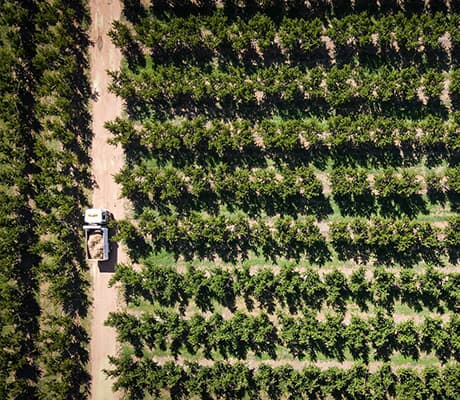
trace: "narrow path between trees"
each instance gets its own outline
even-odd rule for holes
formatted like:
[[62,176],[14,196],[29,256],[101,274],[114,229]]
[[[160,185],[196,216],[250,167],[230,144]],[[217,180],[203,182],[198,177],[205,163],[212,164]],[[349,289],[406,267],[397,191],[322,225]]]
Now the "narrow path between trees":
[[[123,219],[125,212],[124,201],[120,199],[121,195],[121,188],[114,182],[114,175],[123,165],[123,149],[108,144],[109,133],[103,126],[105,121],[112,120],[121,113],[122,105],[121,100],[107,90],[109,79],[106,71],[118,69],[122,57],[120,53],[111,42],[107,34],[111,27],[112,21],[120,17],[121,5],[119,0],[90,0],[90,7],[92,22],[90,37],[93,45],[90,49],[90,58],[91,78],[94,97],[92,103],[92,127],[94,136],[91,154],[92,160],[92,171],[94,182],[92,201],[92,206],[96,208],[106,208],[110,210],[116,219]],[[112,392],[112,381],[108,379],[102,370],[110,368],[108,356],[115,355],[117,348],[116,333],[114,329],[104,326],[108,313],[117,309],[118,305],[118,294],[116,288],[109,288],[108,284],[115,266],[118,262],[127,262],[126,254],[121,246],[113,245],[109,262],[90,265],[92,280],[92,309],[90,353],[90,372],[92,377],[91,398],[98,400],[110,400],[119,398],[121,394]]]

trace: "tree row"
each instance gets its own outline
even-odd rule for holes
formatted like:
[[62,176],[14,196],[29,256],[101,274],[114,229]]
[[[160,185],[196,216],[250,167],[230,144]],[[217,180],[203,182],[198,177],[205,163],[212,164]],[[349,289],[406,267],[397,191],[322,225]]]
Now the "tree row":
[[252,214],[258,214],[264,210],[271,214],[281,211],[291,210],[291,213],[299,212],[312,214],[325,215],[327,204],[322,192],[323,188],[321,183],[316,177],[311,167],[298,167],[294,169],[284,169],[266,168],[262,169],[230,168],[225,164],[221,163],[214,167],[208,168],[197,166],[190,166],[180,169],[171,166],[159,167],[151,167],[145,164],[123,168],[116,176],[116,181],[122,185],[122,194],[140,206],[145,205],[162,210],[172,206],[179,211],[200,210],[218,210],[219,204],[223,204],[232,209],[241,209]]
[[420,213],[428,214],[428,203],[422,195],[427,194],[427,200],[433,204],[445,204],[449,198],[451,210],[457,210],[459,205],[460,171],[458,167],[448,168],[443,172],[428,171],[424,176],[408,169],[395,170],[394,168],[387,168],[370,175],[367,170],[361,168],[343,167],[339,166],[333,169],[329,176],[331,187],[332,195],[340,210],[342,215],[369,216],[376,213],[393,216],[404,215],[414,218]]
[[24,27],[33,15],[33,11],[23,6],[1,2],[0,7],[0,42],[0,56],[2,60],[0,68],[0,167],[0,324],[2,331],[0,338],[0,398],[36,398],[38,393],[36,382],[40,374],[38,362],[40,329],[39,324],[40,309],[37,297],[39,286],[37,274],[39,259],[34,249],[39,240],[35,231],[36,227],[31,206],[31,199],[34,193],[33,186],[28,176],[31,171],[31,157],[33,153],[34,122],[30,117],[33,106],[30,102],[34,89],[34,81],[28,79],[33,73],[29,52],[33,45],[25,32],[17,27]]
[[388,104],[413,104],[423,108],[429,104],[436,107],[445,108],[448,104],[440,105],[440,97],[444,89],[445,80],[450,76],[450,92],[457,96],[459,74],[454,71],[450,73],[432,69],[422,72],[415,67],[395,68],[385,65],[375,68],[346,65],[339,67],[334,66],[326,68],[320,66],[307,69],[295,66],[280,65],[258,68],[253,72],[243,67],[228,65],[224,68],[201,68],[193,66],[182,67],[171,65],[157,65],[151,60],[151,65],[134,74],[126,68],[110,72],[111,78],[110,90],[118,96],[130,102],[129,106],[132,112],[146,108],[146,112],[170,112],[171,108],[186,107],[191,110],[197,107],[209,111],[235,107],[242,110],[248,106],[267,108],[280,107],[295,104],[305,109],[347,107],[355,109],[369,110],[371,106],[380,109]]
[[194,212],[186,217],[181,217],[176,214],[160,215],[153,210],[147,209],[140,215],[137,228],[126,221],[118,222],[117,239],[127,243],[135,260],[153,250],[157,252],[163,250],[171,252],[177,256],[182,255],[189,261],[195,257],[213,259],[218,255],[225,261],[235,262],[239,259],[246,259],[250,250],[268,259],[282,258],[299,260],[303,259],[321,265],[331,258],[331,252],[328,243],[332,245],[340,260],[354,260],[358,262],[368,262],[371,258],[378,263],[389,264],[396,263],[410,267],[421,261],[429,263],[442,263],[442,256],[449,255],[451,261],[455,263],[459,256],[460,218],[451,218],[447,227],[443,230],[429,223],[412,220],[406,217],[397,219],[376,217],[369,220],[361,218],[333,222],[329,224],[329,243],[319,229],[312,217],[297,219],[288,216],[251,220],[242,214],[233,214],[203,215]]
[[224,158],[226,162],[262,163],[265,157],[298,165],[305,162],[324,163],[325,158],[332,157],[336,162],[380,165],[417,164],[424,155],[434,163],[438,163],[451,152],[460,147],[459,136],[456,132],[456,121],[460,119],[455,112],[451,121],[432,115],[423,119],[413,120],[365,114],[350,116],[339,115],[323,120],[317,117],[302,119],[262,119],[257,122],[241,119],[229,121],[200,117],[170,121],[149,120],[138,126],[128,119],[119,118],[105,124],[112,134],[112,143],[123,145],[128,157],[135,157],[139,153],[146,153],[161,160],[169,160],[178,164],[209,159]]
[[326,20],[315,18],[294,18],[286,16],[279,18],[273,18],[265,13],[258,13],[246,18],[239,16],[231,17],[222,9],[210,14],[193,14],[185,16],[161,16],[149,15],[137,21],[131,30],[127,24],[116,21],[110,34],[113,42],[120,48],[129,59],[135,49],[146,48],[153,52],[155,58],[168,62],[172,60],[190,63],[192,59],[202,62],[210,62],[217,56],[221,64],[244,57],[244,53],[256,52],[262,56],[274,56],[277,52],[284,57],[318,58],[320,52],[326,52],[326,39],[333,43],[334,51],[338,53],[350,50],[372,54],[383,53],[420,52],[426,54],[430,52],[444,52],[449,53],[458,45],[460,38],[457,27],[460,23],[460,17],[457,13],[414,14],[410,15],[400,12],[393,14],[384,14],[377,17],[365,12],[346,15],[340,18],[333,17]]
[[[314,172],[313,168],[304,166],[289,168],[284,167],[250,168],[234,167],[221,162],[211,166],[188,165],[181,168],[168,165],[161,167],[153,165],[149,161],[136,165],[123,167],[114,179],[122,186],[122,194],[131,200],[139,210],[146,206],[159,210],[162,213],[170,213],[173,209],[180,213],[195,210],[203,210],[216,213],[223,204],[230,210],[240,209],[251,215],[260,215],[261,211],[272,215],[277,213],[298,214],[314,214],[320,219],[333,212],[329,200],[323,193],[323,185]],[[369,215],[373,214],[390,215],[407,215],[413,218],[420,213],[428,213],[426,199],[421,196],[426,193],[430,202],[444,204],[450,197],[452,209],[456,209],[460,192],[460,168],[448,168],[445,173],[428,172],[425,177],[409,169],[396,170],[391,167],[370,175],[367,169],[338,166],[325,176],[331,187],[331,193],[343,215]]]
[[449,220],[449,224],[443,231],[443,240],[441,240],[441,229],[427,222],[419,222],[405,218],[391,220],[386,218],[377,217],[370,220],[357,218],[347,221],[338,221],[330,223],[329,238],[340,260],[353,260],[361,262],[366,262],[372,257],[381,263],[387,264],[396,263],[405,266],[413,265],[421,261],[429,263],[439,263],[442,256],[448,254],[451,262],[456,263],[459,255],[458,237],[459,233],[459,218],[454,217]]
[[41,315],[41,335],[40,339],[42,375],[39,386],[41,394],[58,398],[82,398],[89,394],[90,376],[88,372],[89,352],[89,336],[83,321],[87,316],[89,307],[87,266],[82,245],[83,235],[81,227],[83,210],[88,204],[86,194],[91,185],[89,150],[92,137],[88,104],[91,93],[87,76],[89,39],[87,32],[90,20],[86,1],[68,2],[59,0],[51,2],[40,2],[34,20],[37,29],[35,39],[37,46],[33,61],[34,66],[39,72],[36,87],[34,112],[39,128],[34,144],[36,173],[34,177],[37,231],[41,239],[37,249],[42,259],[40,266],[40,277],[43,287],[41,294],[44,306]]
[[142,4],[124,0],[124,15],[131,21],[136,22],[149,11],[156,15],[173,15],[186,16],[192,14],[206,14],[221,8],[226,14],[235,15],[250,16],[255,13],[261,11],[273,16],[278,17],[286,14],[292,16],[303,15],[307,17],[328,17],[365,11],[379,15],[387,13],[395,13],[399,11],[403,11],[409,14],[416,13],[432,13],[437,11],[452,12],[458,12],[460,8],[457,2],[445,0],[415,0],[387,1],[383,3],[377,0],[359,0],[355,1],[349,0],[312,0],[307,3],[301,0],[292,0],[288,2],[281,0],[252,0],[243,2],[236,0],[224,0],[220,1],[210,0],[172,0],[168,1],[160,0],[149,1]]
[[219,361],[210,366],[204,366],[194,362],[186,362],[184,366],[169,362],[162,365],[151,358],[136,359],[125,353],[117,357],[110,358],[114,367],[109,373],[116,381],[114,387],[125,391],[130,398],[138,400],[150,398],[157,399],[164,398],[166,392],[168,397],[177,399],[204,398],[240,399],[247,397],[257,399],[269,398],[274,399],[290,398],[307,399],[327,398],[352,400],[359,399],[384,400],[388,398],[394,398],[398,400],[426,400],[435,398],[441,400],[455,400],[459,394],[460,367],[455,363],[442,367],[425,367],[421,372],[408,368],[403,368],[393,371],[389,364],[384,364],[373,372],[361,364],[354,364],[351,369],[332,367],[322,370],[315,366],[306,366],[299,371],[286,364],[275,367],[262,363],[258,368],[251,368],[240,362],[232,363]]
[[393,354],[399,353],[418,361],[421,352],[435,355],[444,363],[452,358],[459,362],[460,356],[460,318],[453,313],[448,322],[444,323],[438,318],[426,317],[421,325],[416,325],[413,320],[397,323],[379,309],[375,315],[366,319],[353,315],[351,321],[345,325],[342,314],[329,314],[322,320],[318,320],[315,312],[305,311],[299,315],[291,316],[278,310],[276,323],[271,320],[263,311],[256,316],[249,315],[239,310],[226,320],[217,311],[208,317],[195,313],[186,319],[176,312],[161,309],[153,313],[145,312],[139,317],[125,312],[110,313],[106,324],[117,329],[119,341],[132,345],[136,355],[140,357],[146,349],[150,351],[160,349],[171,354],[176,358],[180,354],[201,354],[208,359],[214,359],[217,354],[226,359],[233,357],[247,360],[249,351],[257,357],[268,356],[272,359],[277,359],[277,351],[281,345],[296,359],[307,357],[311,360],[317,360],[320,354],[327,358],[344,361],[348,351],[354,360],[369,362],[370,359],[389,361]]
[[262,220],[251,221],[243,215],[237,214],[226,215],[222,214],[205,216],[195,213],[183,218],[175,214],[167,215],[160,215],[152,210],[146,209],[139,218],[139,225],[137,229],[127,221],[122,221],[117,223],[118,230],[116,238],[125,242],[131,250],[131,254],[134,259],[147,254],[152,250],[157,251],[165,250],[173,252],[176,256],[181,255],[190,260],[194,257],[214,259],[216,255],[227,261],[234,262],[241,258],[246,259],[249,255],[249,251],[255,251],[268,258],[284,257],[290,259],[296,259],[305,258],[313,263],[322,264],[331,257],[325,238],[321,234],[312,217],[307,217],[302,220],[295,220],[291,217],[276,217],[267,223]]
[[348,277],[338,270],[320,275],[315,269],[308,268],[304,271],[298,271],[292,266],[282,266],[279,273],[274,273],[270,267],[251,272],[249,267],[227,270],[216,268],[206,271],[190,266],[185,273],[180,273],[174,268],[146,263],[141,271],[137,272],[130,266],[122,264],[118,266],[112,279],[112,284],[121,283],[125,301],[129,304],[139,304],[144,301],[150,303],[156,303],[166,307],[179,307],[183,312],[192,301],[203,312],[214,310],[216,303],[235,311],[238,298],[242,298],[248,310],[252,310],[257,307],[271,313],[278,307],[288,308],[291,313],[295,313],[304,308],[318,310],[327,305],[338,311],[344,311],[349,303],[357,304],[361,311],[367,311],[371,304],[392,312],[397,301],[407,305],[416,311],[420,311],[425,307],[438,312],[454,311],[460,306],[460,275],[456,273],[445,273],[429,267],[421,274],[409,269],[402,269],[399,275],[380,267],[375,269],[371,278],[366,278],[365,268],[361,267]]

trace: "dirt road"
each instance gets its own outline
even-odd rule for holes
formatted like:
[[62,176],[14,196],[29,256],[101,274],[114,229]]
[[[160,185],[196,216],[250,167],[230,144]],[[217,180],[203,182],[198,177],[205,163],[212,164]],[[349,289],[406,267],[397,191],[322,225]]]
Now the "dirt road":
[[[92,206],[96,208],[107,208],[114,214],[115,219],[123,219],[125,212],[124,202],[120,198],[120,188],[114,181],[113,175],[123,166],[123,152],[120,147],[116,148],[108,143],[109,133],[103,126],[105,121],[112,120],[121,113],[122,105],[121,100],[117,98],[107,90],[109,79],[105,70],[113,70],[119,68],[121,57],[120,53],[111,42],[107,34],[111,27],[112,20],[119,18],[121,11],[120,0],[91,0],[90,5],[92,24],[90,35],[93,45],[90,49],[91,77],[94,96],[92,103],[93,132],[94,136],[91,155],[92,159],[92,171],[95,182],[92,200]],[[91,265],[93,306],[92,311],[90,353],[91,373],[92,377],[91,398],[99,400],[110,400],[120,398],[119,393],[112,393],[112,381],[107,378],[102,369],[109,368],[108,356],[116,353],[117,348],[116,335],[114,329],[104,326],[104,322],[107,318],[109,312],[118,309],[118,294],[116,289],[107,287],[115,265],[119,262],[127,262],[127,257],[122,248],[116,245],[113,249],[110,262]]]

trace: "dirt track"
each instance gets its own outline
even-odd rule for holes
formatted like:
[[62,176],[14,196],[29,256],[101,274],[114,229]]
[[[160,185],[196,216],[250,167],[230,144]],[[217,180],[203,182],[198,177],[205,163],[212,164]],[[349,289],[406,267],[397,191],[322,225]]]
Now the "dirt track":
[[[117,98],[106,89],[109,82],[106,70],[113,70],[119,68],[121,57],[120,53],[111,42],[107,34],[113,20],[119,18],[121,11],[120,0],[90,0],[90,6],[92,21],[90,36],[93,45],[90,49],[91,77],[94,96],[92,104],[93,131],[94,135],[91,155],[93,177],[95,182],[92,200],[92,206],[96,208],[107,208],[114,214],[115,219],[123,219],[125,212],[124,203],[120,198],[120,188],[114,181],[113,175],[123,166],[123,150],[108,144],[109,133],[103,126],[105,121],[112,120],[121,113],[122,105],[121,100]],[[108,283],[117,262],[127,262],[127,256],[121,247],[113,246],[110,262],[91,265],[93,306],[92,310],[90,356],[92,382],[91,393],[91,399],[104,400],[120,398],[119,393],[112,393],[112,381],[108,380],[102,369],[110,368],[107,356],[116,354],[117,346],[116,335],[114,330],[103,325],[110,311],[115,311],[118,306],[118,294],[116,288],[109,288]]]

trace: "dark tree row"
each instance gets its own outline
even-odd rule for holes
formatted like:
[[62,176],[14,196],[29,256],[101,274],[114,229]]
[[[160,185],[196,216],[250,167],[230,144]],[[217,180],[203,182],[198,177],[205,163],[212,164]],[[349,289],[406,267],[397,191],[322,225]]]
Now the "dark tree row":
[[91,185],[89,150],[92,137],[88,104],[91,92],[87,78],[89,40],[87,34],[90,21],[86,1],[72,2],[58,0],[51,2],[41,2],[35,18],[37,31],[35,39],[38,45],[33,62],[38,71],[35,114],[40,126],[34,145],[37,156],[36,165],[39,172],[34,176],[37,231],[41,238],[37,249],[43,260],[40,265],[40,278],[47,289],[42,291],[42,296],[46,297],[45,304],[49,302],[55,305],[51,311],[49,306],[42,311],[41,322],[42,331],[40,339],[42,374],[39,386],[41,393],[67,399],[87,397],[89,390],[90,377],[87,370],[89,358],[88,349],[89,338],[83,323],[89,309],[87,267],[82,246],[81,215],[87,201],[85,192]]
[[0,336],[0,398],[30,399],[38,397],[37,384],[40,374],[38,362],[39,352],[39,306],[37,297],[39,290],[37,271],[40,260],[35,251],[39,238],[36,233],[36,224],[31,204],[35,192],[30,176],[33,172],[34,146],[34,138],[36,134],[36,121],[33,114],[33,94],[35,90],[34,69],[31,61],[35,48],[31,31],[26,28],[36,11],[35,4],[21,5],[3,1],[0,5],[0,59],[0,144],[0,324],[2,332]]
[[20,399],[50,398],[64,399],[83,398],[89,391],[89,377],[86,371],[88,359],[87,345],[88,338],[82,323],[88,308],[87,283],[84,273],[86,266],[81,244],[80,220],[81,210],[86,201],[83,192],[83,186],[87,183],[87,149],[90,141],[87,107],[89,92],[85,74],[87,65],[86,61],[88,16],[85,2],[68,2],[57,0],[50,2],[27,1],[23,2],[4,1],[0,6],[1,67],[0,72],[1,99],[0,116],[1,134],[0,163],[1,199],[0,226],[1,257],[0,282],[0,324],[2,328],[0,343],[0,397]]
[[417,175],[415,171],[407,169],[396,170],[392,168],[387,168],[370,176],[366,169],[338,166],[329,174],[333,197],[343,215],[366,216],[377,213],[393,216],[404,215],[414,218],[420,213],[428,214],[428,203],[445,205],[449,200],[452,210],[458,210],[459,204],[460,175],[458,167],[448,168],[444,173],[430,171],[423,175]]
[[305,18],[321,17],[325,18],[344,15],[366,11],[377,15],[396,13],[400,11],[410,14],[432,13],[437,11],[450,12],[459,12],[460,6],[457,1],[441,0],[387,0],[383,2],[376,0],[311,0],[307,2],[300,0],[250,0],[242,2],[238,0],[225,0],[221,1],[211,0],[151,0],[147,2],[141,2],[137,0],[124,1],[124,14],[131,22],[137,22],[149,11],[156,15],[165,16],[171,15],[186,16],[197,14],[207,14],[223,8],[225,14],[232,15],[250,16],[258,12],[263,12],[275,18],[285,15],[307,17]]
[[347,278],[342,272],[335,270],[320,276],[318,272],[310,268],[301,273],[292,266],[281,267],[280,273],[275,274],[269,267],[251,273],[250,267],[238,268],[227,271],[217,267],[208,272],[190,266],[186,273],[179,273],[176,269],[160,265],[154,265],[147,262],[144,268],[138,272],[128,265],[119,265],[111,282],[121,282],[125,300],[129,304],[139,304],[144,301],[167,307],[179,306],[179,310],[185,310],[192,300],[202,312],[214,310],[215,304],[219,304],[232,310],[236,310],[236,299],[242,297],[247,308],[251,310],[257,307],[271,313],[279,306],[288,308],[291,314],[305,308],[317,310],[327,305],[338,311],[345,310],[349,303],[357,304],[362,311],[367,311],[371,303],[392,312],[395,302],[399,301],[419,312],[424,307],[440,312],[454,311],[460,306],[460,275],[456,273],[444,273],[429,267],[423,273],[416,273],[412,270],[402,270],[399,275],[381,268],[374,269],[372,278],[366,278],[364,267],[360,267]]

